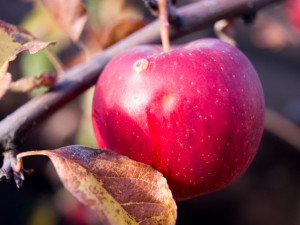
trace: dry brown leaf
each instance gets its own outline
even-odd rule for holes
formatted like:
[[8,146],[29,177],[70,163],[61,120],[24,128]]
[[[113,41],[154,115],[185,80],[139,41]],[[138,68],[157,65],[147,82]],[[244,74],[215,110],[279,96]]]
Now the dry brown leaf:
[[76,197],[83,203],[95,211],[99,218],[104,224],[121,225],[135,224],[146,225],[161,224],[159,225],[175,224],[176,218],[176,204],[168,187],[167,182],[160,172],[147,165],[132,160],[127,157],[117,154],[112,151],[100,149],[94,149],[82,146],[69,146],[54,150],[49,150],[26,152],[18,155],[19,162],[23,156],[38,155],[47,155],[52,161],[65,187]]
[[143,6],[143,5],[142,1],[130,0],[119,0],[115,1],[109,0],[101,0],[100,2],[99,0],[98,15],[98,22],[102,31],[102,28],[107,26],[108,25],[127,18],[142,19],[144,18],[144,11],[139,9],[138,6]]
[[45,86],[46,87],[50,87],[56,82],[57,78],[57,74],[49,71],[50,72],[45,72],[38,76],[36,76],[24,77],[14,82],[10,83],[9,88],[10,91],[27,93],[37,88]]
[[147,24],[143,21],[138,19],[130,19],[126,18],[128,19],[123,19],[108,27],[103,33],[101,41],[102,45],[103,49],[104,48],[108,47],[122,39],[146,25]]
[[33,36],[25,30],[16,26],[12,25],[0,20],[0,50],[1,48],[0,55],[0,97],[4,95],[11,80],[7,72],[8,66],[10,61],[13,61],[20,52],[27,50],[32,54],[33,54],[45,48],[55,42],[43,42],[38,40]]
[[42,2],[49,11],[53,16],[53,17],[64,31],[70,36],[73,41],[78,41],[88,18],[87,12],[84,6],[81,1],[82,0],[67,0],[69,1],[61,0],[42,0]]

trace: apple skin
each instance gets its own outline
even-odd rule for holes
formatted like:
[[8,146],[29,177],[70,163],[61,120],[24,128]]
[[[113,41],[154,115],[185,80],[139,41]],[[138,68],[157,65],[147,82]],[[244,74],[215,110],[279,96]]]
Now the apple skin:
[[237,48],[217,39],[201,39],[184,46],[173,47],[171,51],[166,53],[162,52],[161,47],[153,45],[139,46],[124,52],[111,60],[102,73],[97,83],[93,101],[92,116],[95,135],[99,147],[108,148],[137,161],[151,165],[165,176],[175,200],[183,200],[218,190],[235,180],[245,171],[253,159],[258,148],[262,136],[264,120],[264,97],[261,84],[257,74],[249,60]]
[[289,20],[298,31],[299,33],[300,31],[300,0],[287,0],[286,3],[286,7],[285,5],[287,16]]

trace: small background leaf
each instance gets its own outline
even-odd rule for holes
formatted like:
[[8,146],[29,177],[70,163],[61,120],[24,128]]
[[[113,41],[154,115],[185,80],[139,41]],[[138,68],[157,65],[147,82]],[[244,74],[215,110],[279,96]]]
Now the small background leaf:
[[24,77],[10,84],[9,90],[16,92],[21,92],[25,93],[30,92],[35,89],[37,88],[44,87],[50,87],[56,82],[57,78],[57,74],[53,72],[45,72],[38,76],[32,76]]
[[102,48],[106,48],[126,37],[132,33],[140,29],[141,28],[147,24],[144,21],[139,19],[125,18],[108,27],[103,33],[102,40]]
[[165,178],[160,173],[149,166],[132,160],[127,157],[120,155],[108,150],[96,149],[80,146],[70,146],[51,151],[46,150],[21,153],[18,158],[31,155],[47,155],[53,163],[65,187],[76,197],[83,203],[91,208],[105,224],[138,224],[145,225],[159,224],[164,225],[171,224],[175,224],[176,218],[176,204],[169,189]]
[[7,23],[0,20],[0,50],[1,48],[0,55],[0,98],[6,92],[7,88],[11,81],[11,77],[8,75],[7,71],[9,62],[15,59],[18,54],[23,51],[28,50],[32,54],[33,54],[45,48],[55,42],[43,42],[38,40],[33,36],[25,30],[16,26]]
[[55,0],[42,0],[43,3],[53,16],[57,22],[64,31],[69,34],[73,41],[77,41],[79,38],[87,21],[88,18],[87,13],[85,8],[81,2],[81,0],[70,0],[66,2],[67,1]]
[[25,30],[21,28],[5,22],[0,20],[0,45],[2,52],[1,50],[0,57],[0,63],[1,67],[6,61],[13,61],[17,54],[23,51],[27,50],[32,54],[33,54],[45,48],[51,44],[55,43],[53,42],[43,42],[38,40],[33,36]]
[[136,8],[139,6],[143,6],[144,8],[144,4],[142,1],[130,0],[121,0],[115,1],[114,1],[113,5],[111,0],[100,0],[99,3],[98,13],[95,15],[98,15],[98,21],[100,26],[102,27],[106,27],[124,19],[130,18],[135,19],[143,19],[144,17],[144,13]]

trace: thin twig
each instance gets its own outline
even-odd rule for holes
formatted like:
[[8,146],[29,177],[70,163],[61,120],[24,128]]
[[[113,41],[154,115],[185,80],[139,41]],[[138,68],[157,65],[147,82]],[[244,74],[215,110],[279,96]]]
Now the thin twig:
[[267,130],[297,149],[300,150],[300,127],[290,121],[286,118],[281,115],[277,112],[271,109],[266,109],[265,129]]
[[[17,143],[21,141],[30,130],[54,112],[95,84],[100,73],[106,64],[112,57],[125,49],[132,47],[136,45],[158,42],[160,36],[159,31],[159,21],[157,20],[150,24],[102,52],[98,55],[84,63],[66,71],[64,76],[46,93],[31,100],[19,108],[0,122],[0,150],[12,149]],[[203,0],[178,9],[177,13],[179,18],[178,23],[171,30],[171,38],[175,38],[189,33],[210,25],[223,18],[241,16],[251,10],[258,10],[270,4],[284,1],[282,0]]]
[[64,67],[62,63],[52,51],[48,48],[47,48],[44,50],[48,58],[56,70],[57,71],[63,71],[64,69]]

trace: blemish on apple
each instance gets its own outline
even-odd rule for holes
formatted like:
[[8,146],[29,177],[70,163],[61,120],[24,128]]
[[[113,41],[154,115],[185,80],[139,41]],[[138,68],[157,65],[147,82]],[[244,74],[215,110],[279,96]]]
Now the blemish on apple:
[[147,69],[149,64],[149,61],[146,59],[140,59],[136,61],[135,61],[133,65],[133,68],[135,72],[141,72]]

